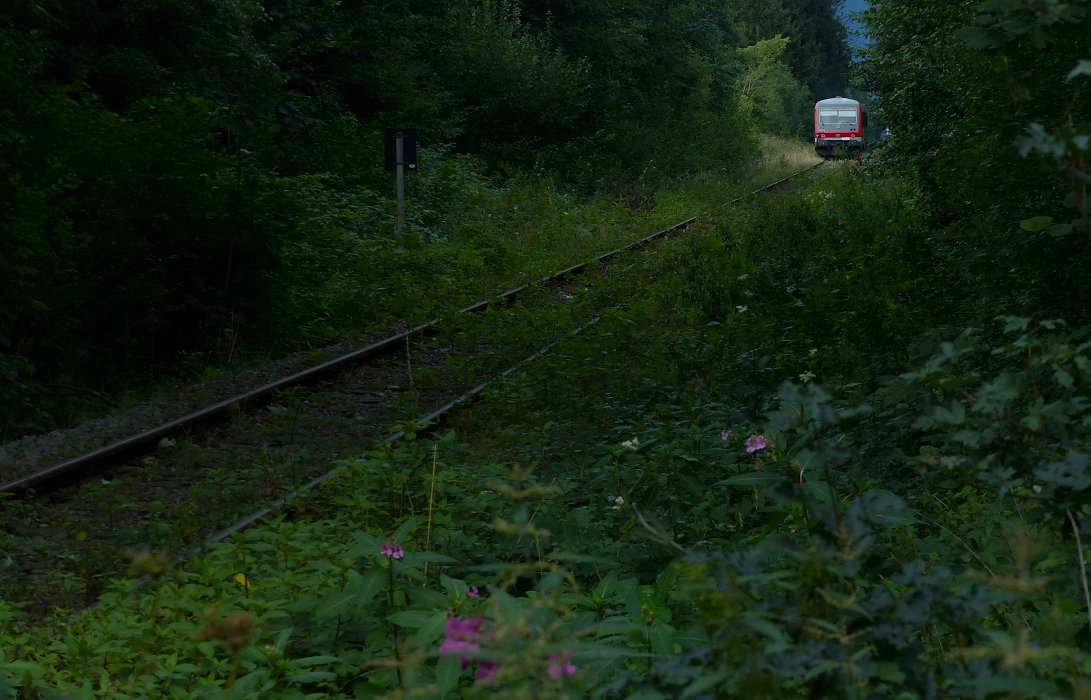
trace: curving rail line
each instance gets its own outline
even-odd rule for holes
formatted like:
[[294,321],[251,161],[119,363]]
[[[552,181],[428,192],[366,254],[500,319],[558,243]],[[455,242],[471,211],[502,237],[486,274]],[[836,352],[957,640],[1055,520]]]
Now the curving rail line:
[[[31,490],[46,490],[63,484],[66,479],[74,479],[93,468],[113,464],[154,449],[162,439],[176,435],[189,428],[222,418],[238,407],[268,401],[278,392],[293,386],[307,384],[352,365],[380,358],[397,352],[411,336],[435,334],[442,319],[434,319],[403,332],[327,361],[315,366],[224,400],[140,433],[4,483],[0,483],[0,493],[19,493]],[[459,314],[480,313],[497,301],[511,301],[521,293],[533,287],[555,283],[581,272],[590,265],[607,261],[625,252],[639,248],[655,240],[687,228],[699,218],[694,216],[595,258],[500,293],[496,298],[477,302],[460,310]],[[754,195],[771,189],[798,176],[815,169],[824,163],[819,163],[726,202],[720,208],[727,207]],[[420,420],[424,423],[433,421],[455,406],[469,400],[485,388],[488,383],[476,387],[457,399]],[[221,538],[259,519],[277,506],[272,506],[221,533]],[[333,475],[328,473],[307,484],[302,490],[308,489]],[[548,351],[548,347],[535,353],[524,362]],[[402,436],[396,433],[389,441],[397,440]],[[512,367],[500,376],[505,376],[516,368]]]

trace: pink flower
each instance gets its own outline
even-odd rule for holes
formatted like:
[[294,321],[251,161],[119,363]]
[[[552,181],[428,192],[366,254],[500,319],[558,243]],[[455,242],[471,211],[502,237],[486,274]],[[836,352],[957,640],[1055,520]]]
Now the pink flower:
[[464,619],[456,617],[451,617],[445,625],[444,633],[447,637],[457,639],[472,639],[477,637],[480,633],[480,629],[483,623],[484,619],[481,617],[470,618]]
[[[463,639],[453,638],[446,638],[439,648],[439,652],[444,655],[459,654],[471,654],[480,651],[480,645],[474,642]],[[468,658],[462,657],[463,667],[467,666],[469,662]]]
[[477,586],[473,586],[468,589],[466,593],[467,597],[472,598],[477,598],[481,595]]
[[547,670],[548,675],[554,679],[559,679],[572,676],[577,672],[577,667],[571,663],[572,657],[572,652],[568,651],[550,654],[549,659],[550,664]]
[[404,551],[401,545],[391,540],[380,545],[380,553],[387,558],[399,560],[404,557]]
[[768,447],[767,439],[762,433],[757,435],[751,435],[745,442],[745,449],[747,454],[752,454]]
[[496,675],[498,666],[495,662],[482,659],[477,662],[477,668],[475,672],[475,680],[485,683],[492,681]]
[[[475,661],[467,655],[479,653],[481,649],[479,642],[483,635],[481,628],[484,622],[484,617],[478,617],[465,619],[453,617],[448,620],[444,629],[445,639],[438,649],[440,653],[446,655],[459,654],[462,669],[467,669]],[[495,662],[484,659],[476,659],[475,679],[484,682],[490,681],[496,674],[497,666]]]
[[723,441],[727,441],[731,438],[731,434],[730,430],[723,430],[721,433],[721,440]]

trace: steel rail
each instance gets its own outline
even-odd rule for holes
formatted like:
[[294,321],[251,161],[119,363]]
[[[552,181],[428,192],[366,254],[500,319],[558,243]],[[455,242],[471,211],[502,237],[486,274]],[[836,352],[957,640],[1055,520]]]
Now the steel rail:
[[[208,537],[200,543],[175,556],[171,565],[176,566],[235,534],[250,528],[349,468],[348,464],[342,463],[309,481],[265,507],[248,515]],[[544,346],[492,378],[475,386],[444,405],[413,421],[418,429],[417,434],[429,434],[438,428],[447,414],[459,407],[473,402],[490,386],[507,377],[525,365],[548,353],[562,341],[558,340]],[[577,336],[600,321],[601,316],[596,316],[568,334],[568,339]],[[405,430],[398,430],[385,439],[386,444],[391,445],[405,438]],[[151,576],[143,575],[137,581],[138,587],[151,582]],[[102,601],[97,599],[84,608],[84,612],[96,609]],[[620,309],[621,305],[615,305],[612,310]]]
[[[176,559],[175,563],[182,561],[235,534],[251,527],[296,499],[346,470],[350,465],[342,463],[322,474],[315,477],[302,486],[267,506],[247,516],[207,538],[204,542]],[[539,349],[497,375],[477,385],[435,410],[414,420],[418,435],[427,435],[438,429],[447,415],[456,408],[473,402],[489,387],[509,376],[520,368],[547,354],[562,341],[558,339]],[[568,334],[568,339],[577,336],[600,321],[601,316],[596,316]],[[400,430],[385,438],[386,445],[393,444],[405,438],[405,430]],[[615,305],[614,310],[621,307]]]
[[[435,333],[443,319],[433,319],[408,330],[298,372],[221,401],[150,429],[4,483],[0,483],[0,493],[18,493],[54,484],[64,477],[74,476],[103,465],[149,451],[163,439],[176,435],[189,428],[221,418],[237,407],[269,400],[277,392],[290,387],[309,383],[351,365],[393,354],[413,335]],[[607,261],[625,252],[636,249],[671,233],[686,229],[699,218],[694,216],[648,235],[636,241],[598,256],[590,261],[580,263],[502,292],[494,299],[483,300],[460,309],[457,314],[481,313],[496,301],[510,301],[528,289],[557,282],[581,272],[590,265]],[[820,163],[735,198],[720,207],[725,207],[769,189],[818,167]]]

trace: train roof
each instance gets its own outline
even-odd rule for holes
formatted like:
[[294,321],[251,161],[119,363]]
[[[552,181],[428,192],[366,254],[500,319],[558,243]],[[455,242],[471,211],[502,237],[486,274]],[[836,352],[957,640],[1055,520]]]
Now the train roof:
[[836,97],[828,98],[821,100],[816,103],[816,107],[848,106],[856,107],[860,104],[858,101],[848,98],[838,96]]

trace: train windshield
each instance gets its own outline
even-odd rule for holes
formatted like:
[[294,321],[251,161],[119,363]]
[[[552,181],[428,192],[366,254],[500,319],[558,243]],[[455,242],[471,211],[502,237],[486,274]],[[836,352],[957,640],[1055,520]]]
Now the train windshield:
[[824,108],[819,110],[819,126],[831,130],[837,130],[854,129],[857,122],[857,113],[856,109],[848,108],[832,109],[834,108]]

